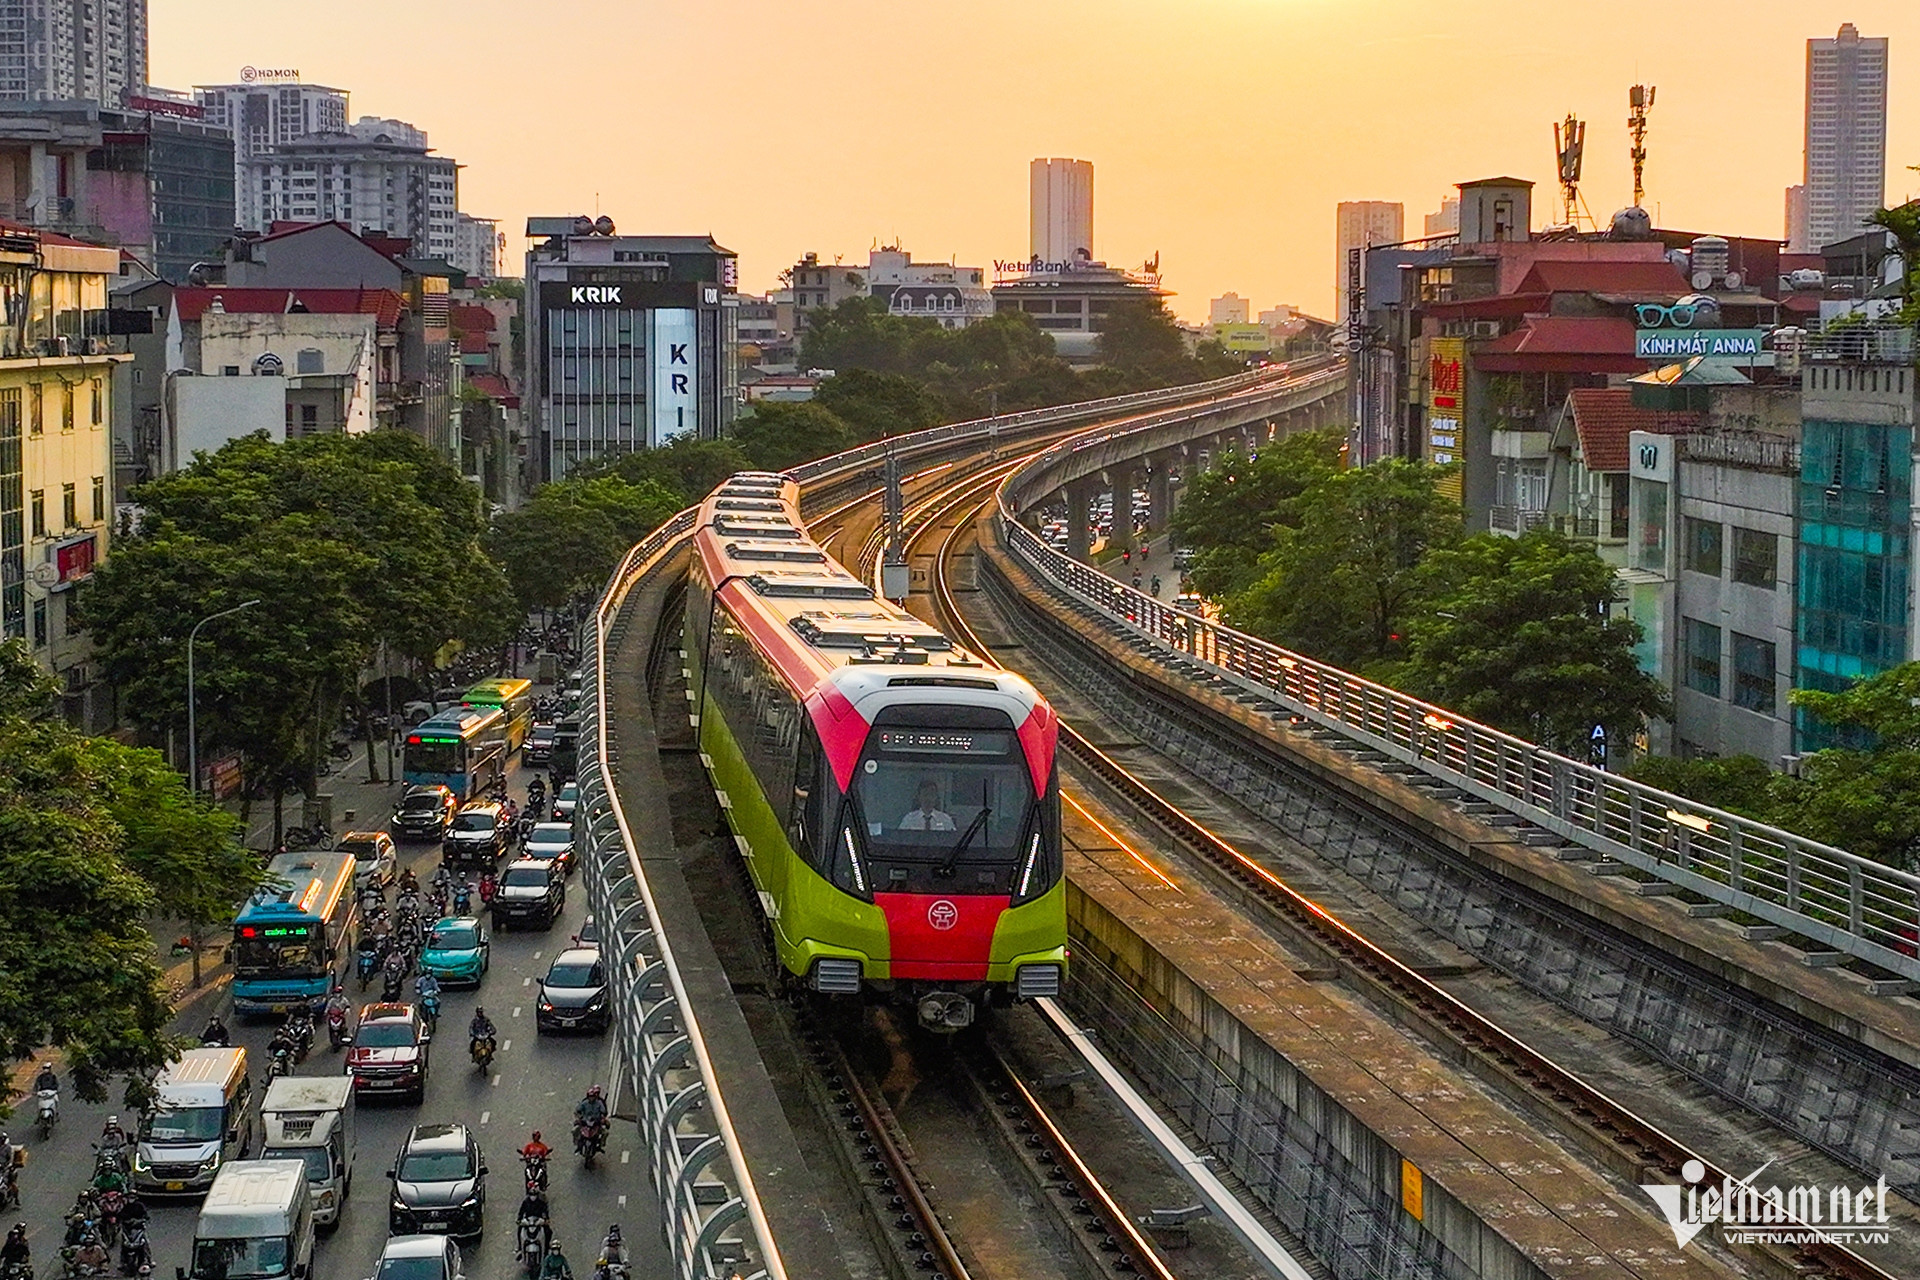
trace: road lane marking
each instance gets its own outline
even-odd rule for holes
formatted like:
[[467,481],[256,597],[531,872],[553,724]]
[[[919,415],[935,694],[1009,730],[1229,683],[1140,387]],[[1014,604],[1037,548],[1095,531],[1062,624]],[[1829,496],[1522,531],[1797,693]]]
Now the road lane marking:
[[517,1006],[512,1009],[511,1017],[516,1018],[521,1017],[522,1008],[521,1006]]
[[503,1041],[501,1045],[501,1051],[503,1052],[511,1048],[511,1037]]
[[618,1196],[618,1203],[620,1207],[624,1209],[627,1203],[627,1197],[624,1193]]
[[630,1155],[630,1150],[623,1150],[621,1154],[620,1161],[622,1165],[629,1163]]
[[490,1111],[482,1111],[480,1118],[480,1124],[484,1126],[489,1123],[490,1117]]
[[541,949],[536,949],[532,954],[531,958],[537,960],[541,957],[542,953]]
[[495,1073],[492,1077],[490,1083],[490,1087],[498,1087],[502,1077],[500,1073]]
[[532,980],[530,976],[523,978],[523,988],[529,987]]

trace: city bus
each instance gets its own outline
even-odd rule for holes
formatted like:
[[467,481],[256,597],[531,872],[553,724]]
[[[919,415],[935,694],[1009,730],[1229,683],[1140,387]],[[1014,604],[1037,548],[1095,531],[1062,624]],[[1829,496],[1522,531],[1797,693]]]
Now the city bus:
[[403,763],[403,781],[409,785],[445,785],[461,802],[484,792],[497,778],[504,778],[508,754],[505,713],[501,708],[461,706],[434,715],[407,732]]
[[262,883],[237,913],[233,927],[233,977],[231,993],[236,1011],[245,1014],[281,1013],[299,1004],[323,1002],[352,955],[356,900],[354,889],[355,861],[351,853],[335,851],[304,851],[277,855],[269,862]]
[[464,705],[471,707],[496,707],[501,709],[506,719],[507,752],[511,754],[522,748],[533,723],[535,699],[531,680],[515,678],[494,678],[477,683],[467,691],[463,698]]

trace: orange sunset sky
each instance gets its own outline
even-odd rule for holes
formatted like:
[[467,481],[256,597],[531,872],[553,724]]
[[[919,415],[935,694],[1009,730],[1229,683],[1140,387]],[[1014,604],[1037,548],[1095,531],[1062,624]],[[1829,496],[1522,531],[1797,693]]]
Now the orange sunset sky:
[[1630,200],[1625,95],[1636,79],[1659,87],[1649,140],[1648,201],[1662,226],[1756,236],[1783,236],[1783,188],[1801,177],[1804,41],[1852,20],[1865,35],[1891,37],[1887,194],[1895,202],[1919,191],[1920,0],[1552,4],[1523,0],[787,0],[578,0],[546,4],[472,0],[152,0],[151,79],[163,87],[234,81],[243,65],[299,68],[305,80],[351,90],[351,112],[408,119],[461,164],[461,208],[501,219],[516,263],[526,215],[601,211],[631,233],[710,233],[741,254],[741,286],[764,291],[804,250],[863,262],[870,246],[896,240],[919,257],[982,265],[1028,253],[1027,162],[1037,155],[1079,156],[1095,163],[1095,253],[1129,267],[1158,252],[1176,313],[1203,319],[1208,298],[1231,288],[1262,308],[1281,301],[1332,314],[1335,202],[1365,198],[1404,201],[1410,235],[1458,181],[1507,173],[1536,180],[1535,226],[1553,219],[1552,123],[1571,110],[1589,121],[1584,195],[1598,219]]

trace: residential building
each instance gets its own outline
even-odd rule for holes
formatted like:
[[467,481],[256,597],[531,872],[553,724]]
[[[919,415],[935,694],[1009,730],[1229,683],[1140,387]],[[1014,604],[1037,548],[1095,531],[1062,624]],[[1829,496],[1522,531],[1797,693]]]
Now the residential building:
[[1093,257],[1093,167],[1090,161],[1060,158],[1037,158],[1030,163],[1030,255],[1044,263],[1071,263]]
[[234,222],[230,141],[224,130],[205,121],[196,105],[165,96],[134,95],[125,110],[106,110],[87,102],[0,106],[0,216],[98,243],[124,248],[139,262],[166,278],[183,281],[194,263],[217,258]]
[[1398,202],[1372,201],[1352,201],[1338,203],[1336,214],[1336,319],[1343,324],[1348,319],[1350,295],[1359,278],[1358,264],[1352,255],[1357,251],[1364,252],[1369,246],[1398,244],[1404,240],[1404,207]]
[[783,275],[792,293],[793,331],[796,335],[803,333],[812,313],[830,309],[850,298],[868,296],[868,276],[865,268],[844,265],[837,259],[831,264],[821,262],[818,253],[808,252]]
[[1229,292],[1220,297],[1209,301],[1209,324],[1213,326],[1236,324],[1246,324],[1250,322],[1250,302],[1233,292]]
[[237,195],[236,225],[249,228],[265,227],[272,219],[262,216],[257,189],[248,180],[248,163],[297,138],[318,134],[341,134],[349,130],[348,91],[276,76],[234,84],[194,86],[194,101],[202,108],[209,123],[226,129],[232,134],[234,155],[234,184]]
[[15,0],[0,7],[0,102],[87,102],[109,110],[123,107],[128,96],[142,92],[148,73],[148,0]]
[[112,500],[116,509],[129,502],[132,488],[159,474],[166,373],[166,334],[175,286],[167,281],[143,276],[124,276],[110,284],[107,319],[110,349],[129,358],[115,366],[111,422],[113,470]]
[[461,299],[450,306],[449,321],[459,354],[462,385],[460,424],[462,472],[474,478],[490,501],[509,507],[517,505],[521,492],[520,479],[525,456],[520,396],[515,384],[511,327],[518,306],[509,299]]
[[263,232],[277,222],[340,222],[378,237],[409,239],[420,256],[451,261],[455,255],[459,165],[451,158],[432,154],[423,132],[406,123],[364,116],[344,133],[309,134],[282,143],[240,165],[242,227]]
[[1025,269],[1031,264],[1015,264],[1024,270],[995,282],[991,289],[996,312],[1022,311],[1053,337],[1058,354],[1070,363],[1087,366],[1098,362],[1098,337],[1105,318],[1117,306],[1153,301],[1172,295],[1160,286],[1157,275],[1127,272],[1101,262],[1084,261],[1055,264],[1060,270],[1034,271]]
[[450,261],[472,280],[482,282],[498,279],[504,258],[505,238],[497,220],[474,217],[458,211],[455,222],[454,248]]
[[26,640],[38,664],[60,680],[66,717],[87,731],[104,732],[113,720],[109,690],[94,681],[88,639],[69,619],[74,587],[107,555],[111,534],[112,418],[113,368],[126,357],[109,354],[101,321],[107,310],[107,282],[118,274],[119,253],[32,228],[0,224],[0,292],[19,321],[0,329],[0,636]]
[[1884,204],[1888,61],[1888,39],[1862,37],[1853,23],[1844,23],[1835,37],[1807,41],[1804,173],[1807,207],[1808,238],[1804,249],[1816,249],[1860,232],[1870,214]]
[[1460,226],[1460,202],[1458,197],[1448,197],[1442,200],[1440,210],[1424,215],[1423,230],[1425,237],[1434,238],[1458,233]]
[[536,241],[526,257],[526,375],[531,482],[559,479],[582,461],[655,447],[687,434],[714,439],[731,424],[740,399],[736,359],[737,256],[707,236],[619,236],[610,218],[535,217],[527,223],[527,235]]
[[1788,253],[1801,255],[1818,251],[1811,241],[1807,188],[1803,183],[1787,186],[1785,193],[1785,236]]
[[946,328],[960,328],[993,314],[993,298],[985,283],[985,269],[980,267],[960,267],[952,263],[917,263],[897,245],[872,250],[865,278],[868,295],[886,302],[890,314],[903,317],[932,319]]

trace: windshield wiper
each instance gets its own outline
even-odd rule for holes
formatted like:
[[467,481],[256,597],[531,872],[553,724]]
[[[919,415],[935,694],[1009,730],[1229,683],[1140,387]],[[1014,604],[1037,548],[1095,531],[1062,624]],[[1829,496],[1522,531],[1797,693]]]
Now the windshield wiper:
[[936,875],[941,878],[950,878],[956,874],[958,858],[977,833],[983,828],[991,812],[987,804],[988,790],[986,779],[982,780],[982,805],[969,825],[960,836],[936,871]]

